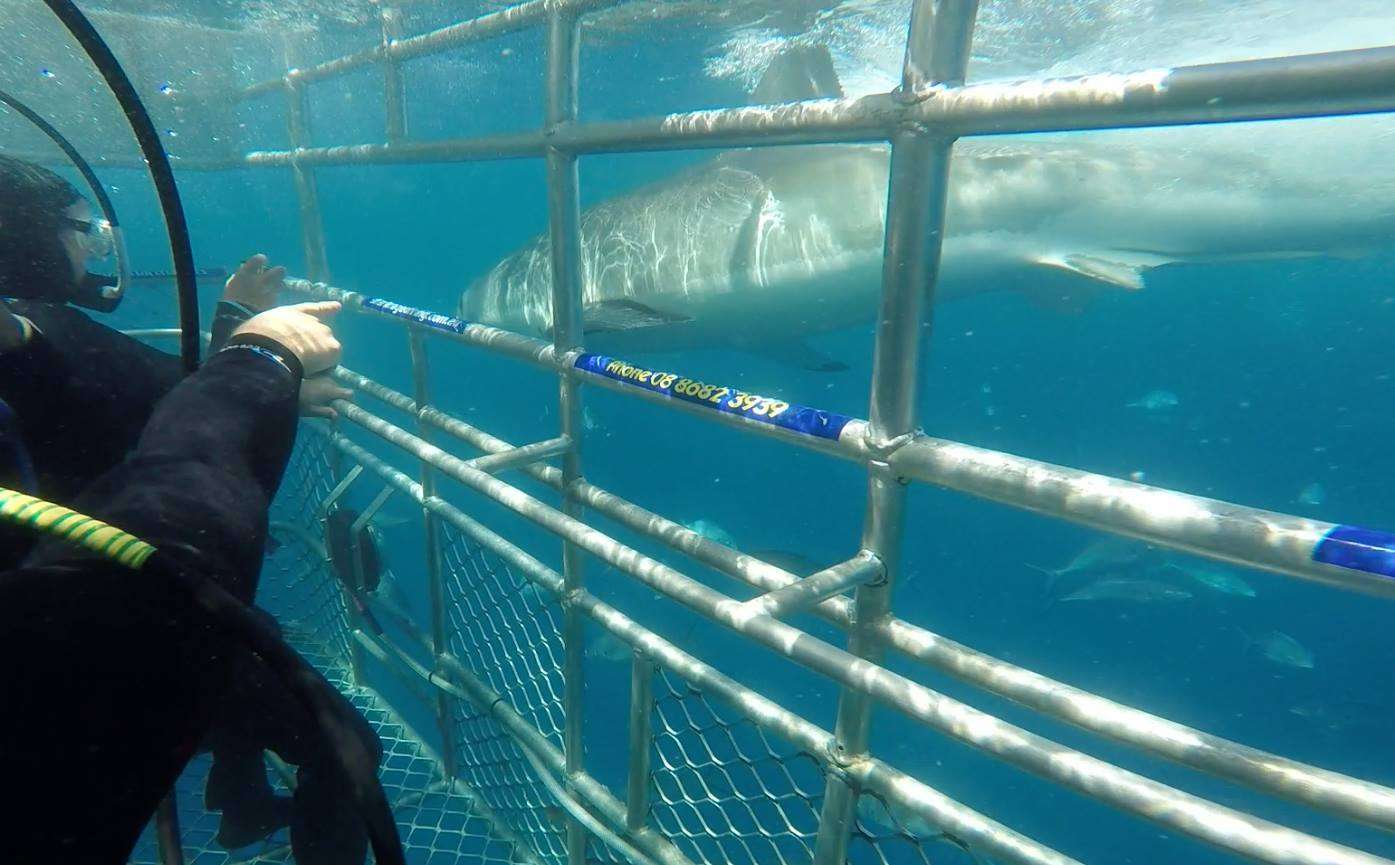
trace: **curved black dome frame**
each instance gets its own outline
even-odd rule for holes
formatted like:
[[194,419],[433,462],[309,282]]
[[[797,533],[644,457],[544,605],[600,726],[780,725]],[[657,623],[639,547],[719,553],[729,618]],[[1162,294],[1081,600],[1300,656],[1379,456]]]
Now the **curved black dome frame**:
[[120,104],[137,141],[157,192],[169,239],[178,298],[181,360],[186,374],[196,371],[200,359],[200,333],[197,288],[193,255],[186,218],[171,166],[154,124],[129,79],[111,50],[86,17],[71,0],[43,0],[49,9],[56,15],[87,54]]
[[[103,299],[110,301],[110,308],[114,308],[122,299],[132,280],[132,273],[122,227],[113,203],[101,182],[88,162],[66,137],[44,118],[16,97],[0,89],[0,102],[26,119],[53,142],[66,156],[87,184],[111,229],[118,270],[115,286],[103,289]],[[111,309],[92,305],[74,297],[73,302],[106,311]]]

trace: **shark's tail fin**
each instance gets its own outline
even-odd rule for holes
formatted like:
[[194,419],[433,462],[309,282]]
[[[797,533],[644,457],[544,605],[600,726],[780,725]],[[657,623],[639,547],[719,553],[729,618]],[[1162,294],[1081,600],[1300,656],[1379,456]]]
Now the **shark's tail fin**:
[[1029,568],[1039,572],[1047,577],[1044,587],[1044,593],[1049,596],[1054,595],[1057,585],[1062,573],[1060,570],[1049,568],[1031,563],[1023,563]]

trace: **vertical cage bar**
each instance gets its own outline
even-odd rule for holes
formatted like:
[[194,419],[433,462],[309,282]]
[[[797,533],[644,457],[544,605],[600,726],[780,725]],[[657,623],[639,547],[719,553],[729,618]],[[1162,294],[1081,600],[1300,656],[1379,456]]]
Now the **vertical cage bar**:
[[[552,318],[554,345],[560,352],[578,347],[581,335],[581,283],[579,269],[579,206],[576,156],[549,147],[546,157],[552,284]],[[546,124],[548,128],[576,118],[579,51],[577,18],[574,13],[553,9],[548,22],[546,97]],[[583,700],[584,616],[564,597],[564,740],[565,768],[569,776],[583,771]],[[565,373],[559,377],[560,434],[569,437],[574,445],[562,458],[564,513],[580,519],[583,508],[564,493],[569,485],[580,478],[581,414],[579,384]],[[568,593],[582,586],[584,553],[570,542],[563,542],[563,576]],[[568,820],[568,865],[585,865],[586,837],[582,826],[574,820]]]
[[633,656],[630,699],[629,741],[626,828],[633,833],[639,831],[644,824],[649,806],[649,785],[651,769],[651,753],[654,663],[645,656],[637,652]]
[[161,801],[156,811],[156,832],[157,848],[161,865],[184,865],[185,861],[182,846],[181,832],[175,792],[171,790]]
[[391,57],[387,49],[402,36],[401,10],[395,7],[383,6],[380,10],[382,45],[385,50],[383,63],[386,137],[389,144],[401,142],[407,136],[407,121],[404,74],[401,63]]
[[[314,281],[327,281],[331,278],[328,269],[323,219],[316,179],[312,168],[292,162],[291,168],[298,201],[303,253],[308,277]],[[287,98],[287,119],[289,144],[293,151],[312,145],[312,133],[307,95],[304,84],[299,82],[292,73],[285,77],[285,90]],[[285,58],[288,69],[294,69],[298,61],[297,52],[288,39],[286,43]]]
[[[447,599],[442,564],[440,517],[424,505],[422,509],[430,610],[431,650],[436,659],[449,652],[447,629]],[[413,327],[408,330],[415,399],[418,410],[430,405],[429,366],[425,340],[420,329]],[[436,718],[442,742],[441,754],[446,776],[456,778],[457,765],[451,697],[438,689],[435,700]],[[427,461],[421,461],[419,477],[424,500],[436,495],[436,472]],[[429,441],[432,435],[430,426],[417,417],[416,434]]]
[[[871,440],[875,448],[887,448],[900,437],[915,431],[924,332],[928,325],[940,259],[952,140],[943,139],[918,126],[905,126],[893,135],[888,198],[882,294],[878,316],[869,413]],[[899,568],[905,518],[906,490],[883,459],[869,460],[868,499],[861,546],[882,560],[887,576],[879,582],[859,586],[854,597],[854,619],[849,638],[849,651],[876,663],[884,652],[874,629],[890,615],[891,593]],[[900,97],[910,101],[928,84],[960,84],[964,80],[978,0],[915,0],[912,9]],[[843,777],[833,772],[828,777],[814,857],[815,865],[841,865],[845,860],[859,791]],[[869,736],[872,704],[868,695],[846,689],[841,693],[836,730],[837,758],[848,763],[865,757]]]

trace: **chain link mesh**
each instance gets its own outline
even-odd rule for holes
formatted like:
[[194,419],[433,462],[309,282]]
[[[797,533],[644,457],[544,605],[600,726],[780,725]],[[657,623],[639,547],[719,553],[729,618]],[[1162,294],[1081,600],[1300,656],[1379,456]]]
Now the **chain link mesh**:
[[727,865],[794,865],[811,861],[825,781],[816,759],[787,745],[773,743],[764,731],[745,719],[734,720],[691,684],[664,670],[656,674],[653,719],[654,757],[650,816],[657,828],[694,861]]
[[[562,745],[563,725],[560,613],[529,580],[513,573],[506,563],[452,526],[442,525],[442,566],[448,594],[449,650],[558,747]],[[564,813],[532,771],[521,751],[499,724],[461,701],[454,708],[454,725],[460,774],[516,833],[530,844],[542,862],[561,863],[566,859]]]
[[[291,532],[279,536],[280,546],[266,561],[258,601],[280,619],[288,641],[346,695],[380,735],[384,751],[380,775],[396,816],[411,865],[453,865],[457,863],[518,863],[532,858],[492,832],[490,823],[475,813],[473,794],[461,783],[444,779],[440,759],[373,688],[353,685],[348,662],[349,632],[342,595],[321,554]],[[284,829],[260,844],[230,852],[216,844],[219,814],[204,809],[203,792],[211,759],[202,754],[192,762],[176,784],[185,860],[190,865],[220,865],[239,862],[285,863],[293,861]],[[318,536],[320,526],[314,521],[320,505],[334,485],[326,440],[322,436],[305,435],[301,438],[271,517],[294,522]],[[156,865],[159,859],[152,830],[145,832],[130,861],[136,865]],[[527,766],[516,751],[511,760]],[[273,774],[279,792],[287,792]]]
[[[276,550],[267,557],[256,602],[277,617],[284,627],[303,631],[315,643],[332,649],[336,658],[348,659],[350,632],[347,624],[345,599],[336,580],[332,577],[320,552],[289,533],[274,531],[270,534]],[[298,525],[316,538],[323,539],[323,530],[318,519],[325,500],[336,484],[331,459],[331,446],[324,435],[300,435],[280,491],[271,509],[271,522]]]
[[990,865],[989,860],[975,853],[963,842],[952,835],[932,828],[920,817],[888,804],[875,794],[864,792],[859,796],[855,823],[850,838],[847,860],[850,865],[965,865]]
[[[379,733],[384,749],[382,776],[412,865],[459,863],[566,863],[566,817],[507,730],[463,700],[451,700],[451,729],[457,762],[457,780],[445,780],[440,758],[374,689],[352,684],[349,659],[352,637],[344,595],[315,541],[322,537],[320,509],[335,484],[331,446],[324,435],[303,435],[271,515],[302,530],[275,532],[279,545],[266,561],[258,602],[280,619],[289,640],[348,696]],[[813,756],[770,738],[763,729],[719,705],[683,678],[659,668],[655,678],[650,809],[646,821],[694,862],[703,865],[807,865],[812,859],[826,775]],[[561,747],[564,723],[560,610],[547,596],[453,526],[443,523],[439,537],[446,594],[449,651],[507,701],[548,740]],[[864,793],[860,801],[847,859],[851,865],[984,863],[944,834]],[[204,810],[203,789],[210,761],[206,754],[193,761],[177,784],[186,863],[293,862],[284,830],[258,846],[228,853],[216,843],[219,815]],[[152,833],[147,831],[131,862],[143,865],[159,862]],[[587,862],[623,862],[615,852],[589,838]],[[477,811],[481,802],[526,850],[502,838]],[[622,726],[592,740],[624,752],[627,734]]]
[[561,747],[564,725],[562,660],[563,650],[558,611],[552,601],[524,576],[515,575],[501,559],[482,548],[453,526],[444,523],[441,534],[443,549],[442,562],[448,597],[449,650],[473,670],[556,746]]

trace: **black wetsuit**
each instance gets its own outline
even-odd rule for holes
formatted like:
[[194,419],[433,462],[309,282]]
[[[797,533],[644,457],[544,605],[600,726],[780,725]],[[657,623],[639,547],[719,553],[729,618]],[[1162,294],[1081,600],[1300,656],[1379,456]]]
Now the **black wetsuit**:
[[[180,360],[101,324],[68,305],[11,300],[10,310],[31,320],[38,331],[24,347],[0,354],[0,398],[9,404],[38,478],[38,495],[68,505],[97,478],[117,467],[133,448],[158,402],[182,379]],[[306,749],[304,732],[310,721],[283,710],[287,696],[258,669],[240,669],[204,745],[215,752],[205,797],[209,807],[224,812],[219,838],[232,846],[248,843],[290,822],[299,852],[321,840],[347,863],[362,861],[361,838],[357,830],[336,828],[348,820],[342,791],[333,790],[314,769],[317,755]],[[267,747],[301,768],[302,785],[293,808],[270,789],[261,752]],[[0,570],[18,566],[33,544],[33,533],[0,523]],[[252,312],[233,303],[219,303],[212,324],[212,347],[219,347]],[[263,531],[239,549],[248,559],[238,572],[257,574],[266,537]],[[377,740],[365,723],[362,733],[377,748]],[[236,593],[250,604],[252,591]],[[351,839],[346,849],[337,846],[344,836]],[[314,860],[313,850],[300,858]]]
[[[32,321],[38,331],[25,346],[0,354],[0,396],[14,412],[38,479],[38,495],[62,503],[69,502],[94,480],[120,463],[135,445],[156,405],[184,376],[179,359],[95,321],[73,306],[33,301],[9,301],[10,310]],[[216,351],[251,311],[225,301],[219,304],[213,320],[211,349]]]
[[[257,670],[256,658],[234,643],[169,582],[79,553],[64,543],[50,540],[37,549],[26,567],[0,574],[0,687],[6,707],[0,715],[0,772],[11,792],[0,812],[0,836],[6,863],[123,863],[152,813],[214,723],[235,670]],[[235,342],[160,403],[131,458],[93,484],[76,502],[77,508],[153,543],[167,563],[212,577],[230,593],[249,604],[255,591],[271,502],[289,457],[297,425],[298,364],[281,351],[282,362]],[[302,760],[302,782],[325,764],[324,743],[301,732],[312,728],[299,705],[275,691],[282,686],[271,676],[254,676],[278,711],[258,714],[271,737]],[[351,824],[328,846],[308,854],[312,861],[361,862],[364,842]]]

